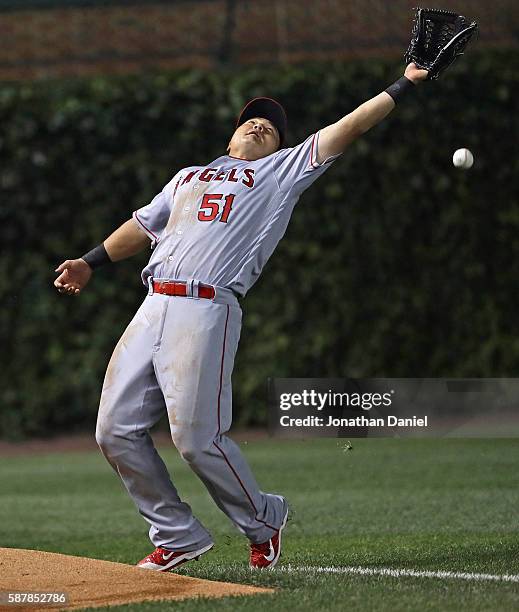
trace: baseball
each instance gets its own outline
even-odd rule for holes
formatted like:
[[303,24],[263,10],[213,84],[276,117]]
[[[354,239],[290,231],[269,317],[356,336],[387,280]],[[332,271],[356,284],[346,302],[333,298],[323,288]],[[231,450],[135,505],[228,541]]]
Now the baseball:
[[454,166],[458,168],[467,169],[471,168],[474,162],[474,157],[470,150],[463,148],[455,151],[453,158],[453,162]]

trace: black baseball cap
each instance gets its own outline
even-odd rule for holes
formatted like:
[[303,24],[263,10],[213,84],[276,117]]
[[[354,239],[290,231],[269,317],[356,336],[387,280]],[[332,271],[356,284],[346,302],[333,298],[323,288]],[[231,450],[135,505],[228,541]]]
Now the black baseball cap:
[[257,97],[248,102],[242,110],[237,121],[236,127],[238,127],[248,120],[256,117],[268,119],[275,127],[278,131],[280,139],[280,149],[284,144],[286,139],[287,125],[287,118],[286,113],[282,105],[274,99],[266,97]]

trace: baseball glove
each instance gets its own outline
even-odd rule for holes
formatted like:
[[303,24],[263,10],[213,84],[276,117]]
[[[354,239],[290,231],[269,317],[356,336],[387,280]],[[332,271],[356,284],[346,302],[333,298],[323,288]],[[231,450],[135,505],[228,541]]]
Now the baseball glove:
[[418,67],[429,71],[428,79],[433,80],[438,78],[464,51],[478,27],[476,22],[469,23],[465,17],[449,11],[433,9],[417,8],[414,21],[411,41],[405,56],[406,64],[414,62]]

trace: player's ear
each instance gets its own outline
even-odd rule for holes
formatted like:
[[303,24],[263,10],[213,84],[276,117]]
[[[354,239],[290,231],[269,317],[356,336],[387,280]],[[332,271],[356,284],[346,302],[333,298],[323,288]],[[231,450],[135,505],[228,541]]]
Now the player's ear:
[[280,149],[281,147],[281,137],[279,132],[276,127],[277,141],[276,151]]

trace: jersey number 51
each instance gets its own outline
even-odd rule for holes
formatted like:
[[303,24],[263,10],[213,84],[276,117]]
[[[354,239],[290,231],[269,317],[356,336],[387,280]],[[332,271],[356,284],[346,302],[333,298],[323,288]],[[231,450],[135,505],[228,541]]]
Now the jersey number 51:
[[212,221],[217,217],[220,212],[220,207],[222,203],[222,199],[224,199],[221,215],[219,219],[220,222],[227,223],[234,202],[235,194],[231,194],[224,197],[224,194],[204,194],[198,213],[198,220],[203,222]]

